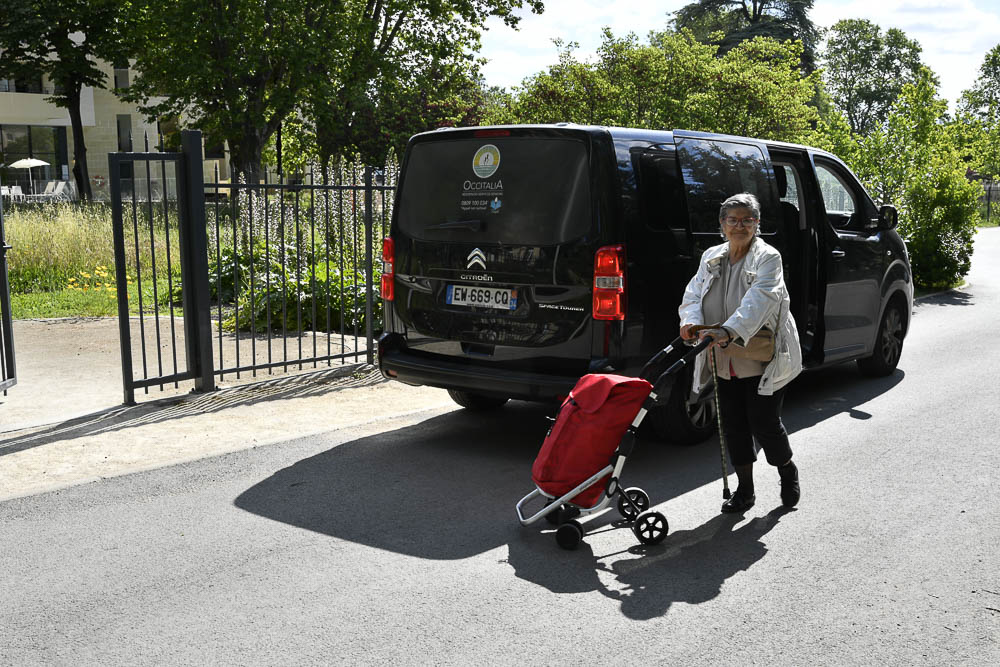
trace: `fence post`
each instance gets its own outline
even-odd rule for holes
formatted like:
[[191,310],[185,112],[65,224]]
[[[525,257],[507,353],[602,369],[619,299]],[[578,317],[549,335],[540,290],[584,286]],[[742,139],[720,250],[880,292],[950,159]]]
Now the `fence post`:
[[12,317],[10,310],[10,294],[6,253],[12,247],[7,245],[5,235],[3,206],[2,197],[0,197],[0,387],[4,392],[16,383],[16,371],[13,344]]
[[206,226],[201,131],[184,129],[181,133],[183,159],[179,165],[183,175],[178,179],[184,186],[177,191],[183,199],[179,206],[180,216],[179,234],[181,262],[185,344],[188,370],[195,376],[195,391],[214,391],[214,367],[211,344],[212,340],[210,313],[207,250],[207,230]]
[[[124,401],[125,405],[135,405],[135,380],[133,376],[131,341],[131,329],[129,312],[127,267],[125,246],[121,186],[121,153],[109,153],[109,182],[112,207],[112,217],[117,296],[122,374],[123,378]],[[136,270],[141,270],[137,265]]]
[[374,364],[373,341],[373,291],[374,287],[373,276],[373,171],[372,166],[366,166],[364,172],[365,187],[364,194],[365,209],[364,220],[365,228],[366,262],[365,266],[366,274],[366,360],[369,365]]

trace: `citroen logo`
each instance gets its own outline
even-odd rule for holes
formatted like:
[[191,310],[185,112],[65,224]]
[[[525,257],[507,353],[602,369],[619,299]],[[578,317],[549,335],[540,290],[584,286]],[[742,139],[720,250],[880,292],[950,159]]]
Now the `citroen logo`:
[[486,271],[485,255],[481,249],[476,248],[467,256],[467,268],[471,269],[478,265],[482,270]]

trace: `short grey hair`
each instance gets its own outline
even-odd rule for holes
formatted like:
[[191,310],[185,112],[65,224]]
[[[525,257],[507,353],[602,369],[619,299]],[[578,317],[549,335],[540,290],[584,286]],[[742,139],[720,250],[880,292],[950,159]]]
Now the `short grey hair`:
[[728,197],[720,206],[719,218],[720,222],[725,218],[732,209],[741,208],[749,209],[755,219],[760,220],[761,211],[760,204],[755,195],[745,192]]

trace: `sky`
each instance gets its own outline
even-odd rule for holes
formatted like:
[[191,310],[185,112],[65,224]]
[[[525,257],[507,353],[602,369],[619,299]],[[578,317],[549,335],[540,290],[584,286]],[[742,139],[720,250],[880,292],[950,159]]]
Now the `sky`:
[[[541,16],[522,10],[519,30],[514,31],[496,19],[491,19],[484,34],[480,56],[489,60],[483,71],[487,83],[508,88],[520,84],[524,78],[544,69],[557,61],[557,50],[551,39],[579,42],[578,59],[589,60],[597,50],[602,27],[609,26],[617,36],[633,32],[643,38],[651,31],[664,28],[670,14],[686,4],[689,0],[545,0],[545,11]],[[1000,42],[1000,0],[816,0],[809,18],[819,27],[827,27],[844,18],[865,18],[884,29],[898,28],[921,45],[923,61],[940,77],[939,95],[954,104],[962,92],[973,84],[986,53]]]

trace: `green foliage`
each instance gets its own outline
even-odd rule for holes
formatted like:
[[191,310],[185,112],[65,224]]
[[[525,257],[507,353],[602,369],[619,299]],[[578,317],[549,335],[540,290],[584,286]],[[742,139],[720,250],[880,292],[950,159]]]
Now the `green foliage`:
[[995,180],[1000,174],[1000,44],[987,53],[980,68],[980,73],[971,89],[964,91],[959,104],[959,112],[953,131],[969,157],[970,166],[982,176]]
[[396,0],[373,2],[358,0],[303,2],[296,0],[210,0],[176,0],[167,3],[147,1],[130,3],[128,35],[138,77],[122,96],[138,103],[149,117],[181,116],[217,142],[228,141],[233,169],[252,181],[260,172],[263,153],[279,126],[289,124],[289,138],[304,137],[290,118],[306,118],[312,146],[303,141],[290,152],[313,152],[324,166],[337,157],[359,154],[369,163],[381,162],[390,148],[399,149],[410,134],[442,124],[466,122],[478,104],[477,65],[470,54],[478,48],[480,31],[489,17],[498,17],[512,27],[520,20],[514,11],[526,6],[540,13],[541,0]]
[[903,198],[906,208],[906,215],[901,215],[900,232],[906,240],[915,282],[924,288],[947,287],[953,285],[970,270],[974,236],[979,216],[979,200],[983,188],[965,178],[965,167],[949,151],[941,151],[931,156],[924,172],[908,182]]
[[800,43],[761,38],[741,43],[721,57],[717,57],[717,47],[698,42],[689,30],[651,34],[650,44],[641,44],[634,34],[618,39],[606,28],[596,64],[581,62],[574,57],[575,44],[556,43],[560,48],[559,63],[525,81],[504,104],[496,105],[487,116],[488,122],[566,122],[656,128],[681,128],[761,137],[779,140],[799,141],[806,137],[817,114],[808,104],[819,79],[817,75],[802,76],[798,68],[801,51]]
[[[965,178],[967,166],[952,140],[953,134],[944,122],[947,104],[936,96],[936,82],[932,73],[925,68],[920,71],[916,83],[905,85],[885,120],[866,136],[859,139],[856,151],[848,155],[848,162],[877,201],[893,203],[899,211],[899,231],[907,243],[915,284],[923,289],[952,285],[969,271],[975,229],[979,219],[979,198],[983,192],[980,185]],[[835,135],[830,142],[840,141]]]
[[392,2],[347,1],[338,16],[337,38],[316,65],[318,73],[308,91],[304,111],[314,128],[320,163],[325,165],[333,158],[358,155],[367,163],[383,163],[390,149],[399,154],[411,134],[441,126],[479,123],[482,101],[477,63],[470,54],[478,50],[481,30],[489,17],[499,17],[509,26],[516,26],[520,18],[513,11],[526,6],[538,14],[544,8],[540,0],[396,0]]
[[865,19],[846,19],[838,22],[830,28],[826,49],[823,55],[824,79],[831,97],[836,105],[844,113],[853,133],[866,135],[886,119],[891,107],[898,97],[904,85],[917,82],[922,67],[920,45],[895,27],[883,33],[880,27]]
[[149,117],[182,116],[216,141],[228,141],[233,169],[240,174],[259,174],[262,149],[279,125],[294,111],[303,90],[309,85],[315,64],[327,56],[328,50],[339,46],[337,27],[338,3],[289,0],[236,0],[227,3],[198,0],[175,0],[171,2],[132,2],[127,33],[138,76],[123,94],[123,98],[137,103]]
[[[263,241],[255,240],[250,251],[244,243],[239,251],[228,245],[220,249],[220,257],[210,258],[210,287],[212,302],[224,304],[229,315],[223,319],[223,329],[262,332],[269,328],[273,331],[361,331],[365,330],[366,292],[366,278],[360,270],[352,268],[358,262],[348,262],[344,269],[332,258],[327,262],[327,245],[320,243],[300,253],[292,243],[266,247]],[[381,300],[375,295],[373,299],[373,326],[381,328]],[[376,270],[372,282],[378,285],[379,275]]]
[[743,43],[761,37],[766,37],[781,41],[798,40],[803,46],[800,56],[799,66],[806,75],[816,70],[816,53],[820,32],[808,17],[808,13],[812,8],[814,0],[756,0],[749,4],[744,0],[696,0],[677,11],[672,22],[677,29],[689,29],[699,41],[718,46],[722,55]]

